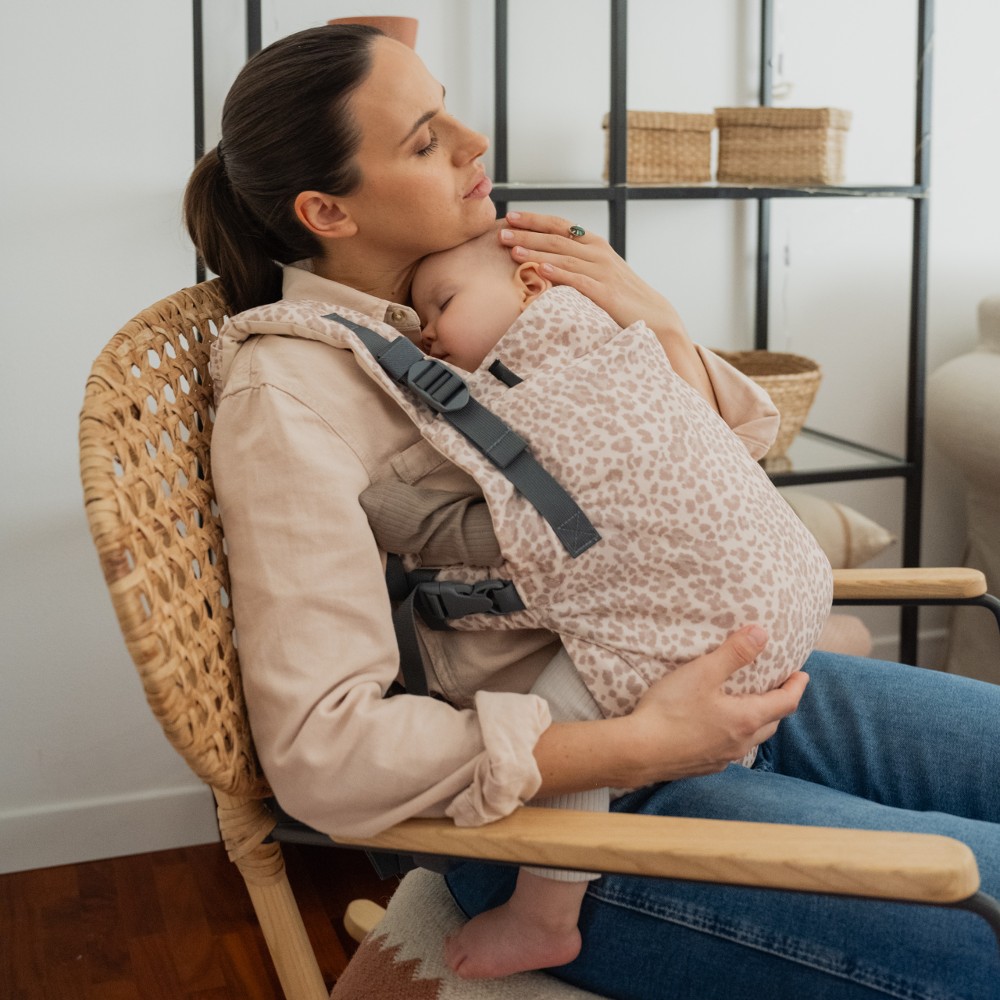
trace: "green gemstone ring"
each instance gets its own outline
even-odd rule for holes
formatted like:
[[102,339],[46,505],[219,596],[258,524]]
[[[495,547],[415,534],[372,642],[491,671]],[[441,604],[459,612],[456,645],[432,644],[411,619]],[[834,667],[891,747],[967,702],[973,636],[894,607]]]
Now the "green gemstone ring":
[[571,225],[569,228],[569,235],[573,238],[577,238],[585,236],[587,231],[582,227],[578,225]]

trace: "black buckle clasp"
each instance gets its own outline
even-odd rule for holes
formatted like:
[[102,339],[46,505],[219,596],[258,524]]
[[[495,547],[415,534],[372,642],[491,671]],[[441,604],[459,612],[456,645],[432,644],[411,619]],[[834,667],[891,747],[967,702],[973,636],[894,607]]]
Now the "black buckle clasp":
[[435,630],[448,630],[447,621],[475,614],[505,615],[525,608],[512,581],[506,580],[488,579],[471,584],[454,581],[429,581],[418,584],[416,590],[415,607],[427,626]]
[[438,412],[453,412],[466,406],[470,400],[470,393],[467,385],[463,378],[436,359],[424,357],[410,366],[405,375],[405,381],[421,399]]

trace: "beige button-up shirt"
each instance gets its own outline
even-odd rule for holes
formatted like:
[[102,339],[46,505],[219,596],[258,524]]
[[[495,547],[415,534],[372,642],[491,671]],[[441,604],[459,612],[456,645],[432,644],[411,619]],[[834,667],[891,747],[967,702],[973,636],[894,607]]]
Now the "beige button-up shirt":
[[[390,475],[434,488],[473,491],[472,481],[425,443],[399,407],[362,372],[351,352],[306,337],[286,324],[256,324],[239,316],[225,326],[213,351],[217,417],[212,438],[212,467],[227,543],[239,653],[252,729],[263,768],[282,806],[302,821],[331,834],[366,836],[408,817],[452,815],[459,824],[474,825],[503,816],[534,795],[541,779],[531,751],[551,719],[545,701],[525,691],[560,647],[550,632],[432,633],[426,638],[430,688],[448,700],[406,695],[382,698],[398,672],[398,654],[384,578],[384,554],[379,551],[357,497],[373,481]],[[285,268],[284,298],[314,300],[331,309],[346,306],[412,335],[420,330],[415,312],[295,268]]]
[[[227,322],[212,350],[217,416],[213,431],[212,469],[227,540],[239,653],[252,730],[263,767],[282,806],[302,821],[331,834],[366,836],[411,816],[450,816],[461,825],[477,825],[503,816],[535,795],[541,779],[531,751],[551,720],[546,702],[526,691],[560,648],[555,635],[540,631],[438,632],[423,634],[430,686],[442,698],[384,694],[397,675],[399,660],[384,580],[384,560],[357,498],[372,483],[389,477],[435,489],[474,493],[476,484],[427,444],[397,404],[363,372],[350,350],[337,347],[292,322],[254,318],[252,311]],[[284,299],[315,302],[320,309],[350,308],[414,337],[420,328],[414,311],[320,277],[301,267],[285,268]],[[710,352],[701,351],[724,418],[752,448],[757,432],[773,435],[772,414],[758,389]]]

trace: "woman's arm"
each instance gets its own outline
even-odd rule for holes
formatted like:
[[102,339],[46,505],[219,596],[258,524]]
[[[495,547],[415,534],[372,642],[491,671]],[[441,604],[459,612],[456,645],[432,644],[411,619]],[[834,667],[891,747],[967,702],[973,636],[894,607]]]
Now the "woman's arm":
[[514,261],[539,261],[546,277],[554,282],[575,288],[605,310],[622,328],[642,319],[657,335],[676,373],[690,384],[718,411],[719,404],[711,381],[696,347],[689,337],[680,316],[669,301],[639,277],[603,238],[590,233],[576,239],[569,235],[570,222],[558,217],[534,213],[512,212],[506,216],[508,226],[500,231],[500,241],[510,248]]

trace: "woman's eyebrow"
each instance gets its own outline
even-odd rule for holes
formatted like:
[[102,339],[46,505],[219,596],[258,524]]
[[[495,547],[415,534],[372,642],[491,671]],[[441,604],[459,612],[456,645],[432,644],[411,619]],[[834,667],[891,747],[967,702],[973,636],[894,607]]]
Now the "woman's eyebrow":
[[[404,145],[422,126],[433,118],[440,112],[437,108],[424,114],[416,121],[405,137],[401,140],[400,145]],[[442,86],[442,103],[444,102],[446,91],[444,86]]]

